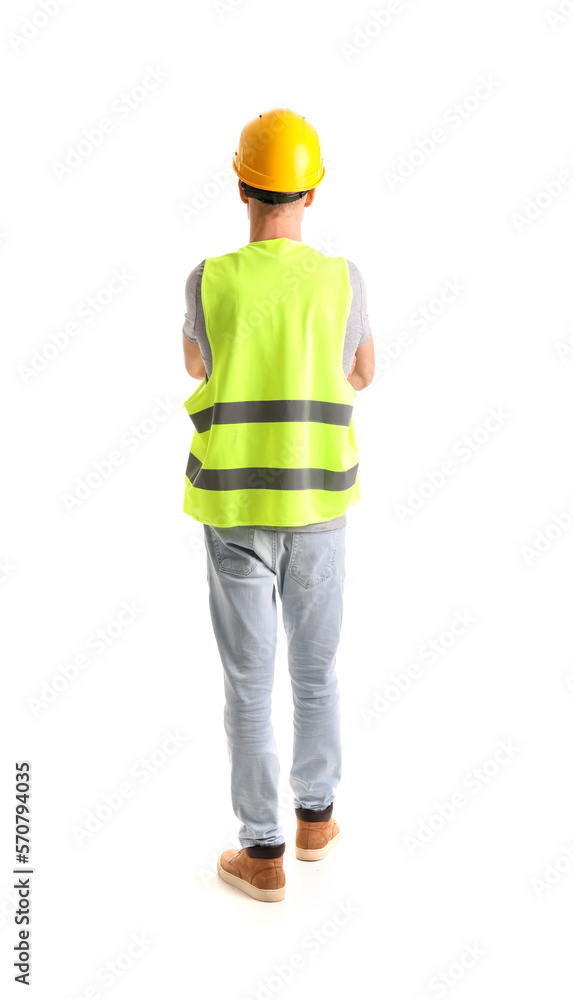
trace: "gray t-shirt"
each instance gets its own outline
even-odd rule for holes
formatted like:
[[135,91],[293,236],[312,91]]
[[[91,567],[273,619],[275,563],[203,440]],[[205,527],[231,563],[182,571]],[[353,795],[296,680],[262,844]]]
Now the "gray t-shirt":
[[[367,313],[366,295],[363,278],[357,267],[350,261],[346,259],[353,295],[347,321],[343,353],[343,371],[348,377],[354,355],[358,347],[366,343],[372,334]],[[201,295],[201,283],[205,259],[189,275],[185,288],[186,310],[183,328],[183,334],[188,341],[198,344],[205,367],[206,381],[210,377],[212,369],[212,356],[211,347],[206,331]],[[346,513],[333,519],[294,528],[297,532],[333,530],[346,525]],[[273,530],[272,526],[263,526],[253,525],[264,530]],[[274,530],[289,530],[278,525]]]

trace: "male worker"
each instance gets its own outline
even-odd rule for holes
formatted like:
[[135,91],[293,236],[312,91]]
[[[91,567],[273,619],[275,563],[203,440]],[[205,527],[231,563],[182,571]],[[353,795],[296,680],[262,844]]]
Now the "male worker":
[[184,405],[195,427],[186,473],[184,511],[204,524],[211,619],[224,671],[224,720],[231,771],[231,801],[238,820],[240,849],[225,850],[217,860],[219,877],[256,899],[271,902],[285,898],[284,834],[278,818],[279,761],[271,721],[271,700],[277,632],[275,579],[281,601],[294,703],[294,746],[290,779],[297,822],[296,858],[308,861],[322,859],[339,840],[340,830],[332,815],[334,791],[341,774],[339,699],[335,662],[342,619],[346,510],[360,499],[353,407],[356,392],[373,381],[374,351],[362,279],[356,267],[344,258],[327,256],[301,242],[301,221],[325,172],[316,131],[301,115],[280,107],[255,117],[243,129],[233,163],[250,224],[250,242],[239,250],[203,260],[187,278],[183,344],[186,369],[192,377],[204,379]]

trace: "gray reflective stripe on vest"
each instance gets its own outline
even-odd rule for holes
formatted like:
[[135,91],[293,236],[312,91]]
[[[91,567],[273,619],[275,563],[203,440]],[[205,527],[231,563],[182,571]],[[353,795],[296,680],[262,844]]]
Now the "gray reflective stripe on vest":
[[297,421],[309,421],[337,425],[350,426],[353,409],[353,405],[314,400],[264,400],[216,403],[212,406],[189,415],[199,433],[206,431],[214,424],[223,424],[257,422]]
[[358,464],[345,471],[335,471],[317,468],[279,468],[257,467],[229,469],[203,469],[202,463],[190,452],[186,473],[187,477],[196,488],[210,490],[273,489],[284,490],[296,490],[319,489],[333,491],[342,491],[351,487],[357,478]]

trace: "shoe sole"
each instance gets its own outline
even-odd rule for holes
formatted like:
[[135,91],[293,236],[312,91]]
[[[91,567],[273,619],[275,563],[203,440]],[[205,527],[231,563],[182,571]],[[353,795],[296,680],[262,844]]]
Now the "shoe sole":
[[305,861],[316,861],[326,857],[331,850],[337,843],[340,837],[340,830],[337,835],[330,840],[323,848],[310,850],[297,847],[295,847],[295,854],[297,859]]
[[217,861],[217,869],[219,877],[226,882],[254,898],[260,901],[271,902],[284,900],[285,896],[285,887],[274,889],[261,889],[232,874],[223,868],[220,863],[220,858]]

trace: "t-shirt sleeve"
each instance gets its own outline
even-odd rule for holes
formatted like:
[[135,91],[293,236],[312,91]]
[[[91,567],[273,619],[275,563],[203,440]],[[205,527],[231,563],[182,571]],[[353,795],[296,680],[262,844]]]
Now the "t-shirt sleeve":
[[343,367],[344,371],[347,377],[357,348],[367,342],[372,335],[367,310],[365,285],[361,273],[353,262],[346,260],[348,272],[353,294],[347,321],[343,355]]
[[367,299],[365,286],[363,277],[361,273],[355,265],[351,264],[355,278],[353,285],[357,299],[356,312],[358,317],[361,330],[360,338],[357,346],[362,346],[372,336],[372,332],[367,311]]
[[205,260],[203,260],[190,274],[186,281],[185,292],[186,311],[182,331],[185,338],[192,343],[199,343],[198,335],[204,327],[204,321],[201,297],[201,282]]

